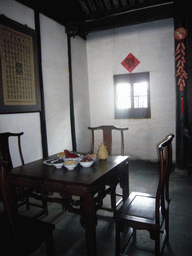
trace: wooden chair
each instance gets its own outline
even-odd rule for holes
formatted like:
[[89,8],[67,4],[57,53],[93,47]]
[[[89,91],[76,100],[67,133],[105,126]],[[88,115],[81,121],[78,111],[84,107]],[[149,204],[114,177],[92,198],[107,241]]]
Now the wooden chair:
[[[102,130],[103,134],[103,143],[105,144],[109,154],[110,156],[112,153],[112,131],[115,130],[120,132],[121,136],[121,155],[124,155],[124,136],[123,132],[129,128],[125,127],[127,128],[121,128],[111,125],[101,125],[103,126],[93,127],[87,127],[92,131],[92,135],[91,152],[93,153],[95,149],[94,147],[95,135],[95,131],[98,130]],[[115,211],[116,207],[121,203],[123,199],[122,194],[117,194],[116,191],[116,187],[118,183],[112,182],[114,183],[107,184],[105,185],[109,185],[101,191],[99,195],[99,198],[103,198],[108,194],[112,195],[111,196],[111,206],[109,209],[107,208],[104,209],[111,211]],[[117,203],[116,201],[116,197],[120,197],[120,201],[119,199]]]
[[120,128],[112,125],[101,125],[103,126],[93,127],[87,127],[92,131],[92,135],[91,152],[93,153],[95,149],[94,147],[95,135],[95,131],[98,130],[102,130],[103,132],[103,143],[105,144],[109,154],[110,156],[112,153],[112,131],[115,130],[120,131],[121,135],[121,155],[124,155],[124,136],[123,132],[126,130],[128,130],[128,127],[124,128]]
[[[116,212],[115,216],[116,224],[116,256],[120,255],[121,249],[122,253],[127,246],[132,236],[135,235],[135,229],[144,230],[148,230],[150,234],[151,239],[155,240],[155,255],[157,256],[162,255],[163,250],[165,245],[169,238],[169,205],[170,201],[169,194],[169,178],[172,167],[172,141],[175,136],[171,134],[159,145],[158,149],[160,161],[160,176],[156,194],[155,196],[143,193],[132,192],[127,200],[123,204],[120,209]],[[127,226],[128,230],[126,238],[124,242],[124,247],[122,248],[120,244],[121,236],[120,234],[124,231],[125,233],[125,226]]]
[[0,162],[0,183],[5,211],[0,214],[0,255],[19,255],[17,256],[25,255],[29,255],[32,253],[44,242],[46,243],[47,255],[51,256],[55,255],[54,247],[53,234],[53,230],[55,229],[55,225],[20,215],[17,213],[17,209],[11,187],[7,181],[6,178],[7,171],[5,170],[4,163]]
[[[43,210],[39,212],[33,217],[38,217],[45,214],[47,215],[48,214],[48,210],[47,205],[46,196],[43,191],[38,191],[38,193],[35,192],[26,188],[21,189],[17,188],[16,190],[18,202],[18,207],[24,205],[25,203],[28,211],[31,205],[38,207],[42,209]],[[12,160],[11,158],[9,146],[9,139],[10,137],[17,138],[18,144],[18,152],[20,157],[21,165],[24,165],[24,160],[21,147],[21,137],[24,133],[23,132],[19,133],[14,133],[7,132],[3,133],[0,133],[0,161],[4,161],[7,162],[6,171],[8,171],[13,168]],[[38,204],[30,202],[29,201],[29,197],[32,197],[41,201],[42,203],[43,204]]]

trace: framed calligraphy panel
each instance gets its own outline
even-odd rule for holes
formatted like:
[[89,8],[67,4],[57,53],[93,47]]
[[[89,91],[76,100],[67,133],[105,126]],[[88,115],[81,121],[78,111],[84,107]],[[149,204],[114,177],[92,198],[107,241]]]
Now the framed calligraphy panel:
[[25,26],[15,22],[7,18],[3,15],[0,15],[0,114],[9,113],[37,112],[41,110],[39,80],[38,60],[37,51],[36,35],[35,31]]

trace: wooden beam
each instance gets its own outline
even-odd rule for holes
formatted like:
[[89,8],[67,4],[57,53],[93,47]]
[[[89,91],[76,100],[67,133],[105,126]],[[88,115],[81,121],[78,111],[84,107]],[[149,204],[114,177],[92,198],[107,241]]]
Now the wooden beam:
[[117,15],[112,15],[101,19],[97,19],[90,21],[78,24],[79,28],[79,34],[87,34],[94,31],[99,31],[109,29],[117,28],[125,26],[133,25],[142,23],[174,17],[173,7],[173,3],[168,3],[170,4],[159,6],[149,7],[145,9],[143,9],[132,11],[125,13]]

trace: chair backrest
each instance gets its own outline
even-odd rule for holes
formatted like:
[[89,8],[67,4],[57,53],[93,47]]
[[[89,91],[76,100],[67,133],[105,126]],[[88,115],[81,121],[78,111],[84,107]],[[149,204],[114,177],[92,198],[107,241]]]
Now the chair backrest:
[[18,139],[18,149],[21,162],[22,165],[24,165],[24,161],[21,146],[21,141],[20,136],[24,134],[23,132],[19,133],[14,133],[6,132],[4,133],[0,133],[0,161],[8,162],[8,166],[7,167],[8,169],[12,169],[13,167],[12,161],[10,153],[9,142],[9,138],[12,137],[17,137]]
[[169,195],[169,179],[172,168],[172,141],[175,135],[171,134],[169,135],[168,135],[164,141],[159,144],[158,148],[160,163],[160,175],[158,187],[156,195],[156,221],[159,225],[159,214],[161,213],[164,218],[164,214],[165,215],[167,206],[170,200]]
[[109,155],[111,155],[112,151],[112,130],[116,130],[121,132],[121,155],[124,155],[124,138],[123,131],[128,130],[128,127],[124,128],[120,128],[112,125],[101,125],[103,126],[93,127],[88,127],[92,132],[92,138],[91,151],[94,152],[94,131],[97,130],[102,130],[103,132],[103,142],[105,145],[108,151]]

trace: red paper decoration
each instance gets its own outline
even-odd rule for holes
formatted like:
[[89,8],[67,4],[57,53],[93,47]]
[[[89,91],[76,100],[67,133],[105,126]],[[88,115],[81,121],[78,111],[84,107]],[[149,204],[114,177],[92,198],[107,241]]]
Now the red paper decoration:
[[187,35],[187,30],[181,27],[174,32],[174,35],[175,39],[179,41],[178,45],[177,46],[176,51],[174,55],[175,55],[175,61],[177,61],[177,69],[175,77],[180,76],[178,80],[178,84],[180,87],[180,91],[184,91],[185,83],[186,78],[187,80],[187,74],[185,70],[184,71],[184,66],[186,61],[185,60],[185,46],[182,40],[184,40]]
[[130,73],[137,67],[140,62],[131,52],[121,63]]
[[179,40],[185,40],[183,39],[187,36],[187,32],[186,29],[185,29],[181,27],[177,29],[174,34],[176,39]]

